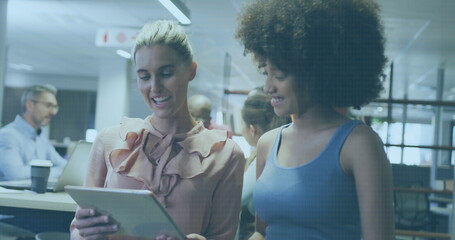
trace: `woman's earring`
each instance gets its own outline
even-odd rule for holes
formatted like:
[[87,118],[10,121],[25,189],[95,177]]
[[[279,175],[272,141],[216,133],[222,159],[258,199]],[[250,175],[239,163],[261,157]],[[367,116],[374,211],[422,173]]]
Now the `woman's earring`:
[[255,136],[257,131],[255,126],[252,124],[251,123],[249,127],[251,135],[254,136]]

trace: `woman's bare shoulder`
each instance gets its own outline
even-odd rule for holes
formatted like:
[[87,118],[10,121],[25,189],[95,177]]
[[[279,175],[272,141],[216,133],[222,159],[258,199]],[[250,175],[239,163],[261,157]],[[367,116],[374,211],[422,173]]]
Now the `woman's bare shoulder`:
[[257,163],[256,167],[257,175],[258,176],[259,176],[263,169],[265,165],[266,158],[270,151],[274,143],[275,138],[276,140],[276,135],[279,133],[280,129],[278,128],[269,131],[263,134],[258,141],[257,146],[257,157],[256,155]]
[[276,137],[280,130],[280,128],[275,128],[277,129],[273,129],[263,134],[259,139],[257,145],[258,151],[261,149],[269,149],[273,144]]
[[370,126],[364,124],[360,124],[354,128],[352,132],[348,138],[348,141],[356,145],[358,144],[363,145],[366,143],[383,146],[381,145],[383,145],[382,141],[379,136]]
[[342,151],[342,156],[345,156],[349,163],[348,168],[352,168],[355,164],[363,165],[372,163],[375,164],[379,161],[380,162],[387,162],[387,157],[384,150],[384,145],[381,139],[377,133],[370,127],[366,125],[360,125],[355,127],[352,132],[347,139]]

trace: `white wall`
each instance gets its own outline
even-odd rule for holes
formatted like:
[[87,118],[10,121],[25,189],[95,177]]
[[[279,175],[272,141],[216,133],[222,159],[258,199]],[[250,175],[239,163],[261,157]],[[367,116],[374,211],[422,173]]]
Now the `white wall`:
[[123,59],[118,60],[112,60],[108,61],[106,60],[102,62],[99,73],[97,93],[97,103],[95,119],[95,128],[99,131],[107,126],[118,125],[121,121],[122,118],[128,114],[128,105],[129,100],[128,95],[127,66],[127,61]]

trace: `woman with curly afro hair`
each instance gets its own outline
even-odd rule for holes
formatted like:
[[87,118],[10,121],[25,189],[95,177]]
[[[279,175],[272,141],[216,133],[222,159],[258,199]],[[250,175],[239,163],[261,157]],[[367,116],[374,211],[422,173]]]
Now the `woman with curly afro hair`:
[[245,8],[240,17],[236,36],[245,47],[245,53],[252,53],[265,75],[264,91],[271,97],[271,103],[277,116],[293,115],[293,122],[280,128],[264,133],[257,144],[257,181],[254,192],[254,202],[257,214],[256,231],[250,239],[278,239],[335,240],[342,239],[351,240],[394,239],[393,197],[390,164],[384,151],[383,144],[377,134],[368,126],[359,121],[351,120],[333,109],[339,107],[350,107],[359,108],[378,97],[382,89],[381,78],[385,63],[383,30],[379,17],[379,7],[371,0],[258,0]]

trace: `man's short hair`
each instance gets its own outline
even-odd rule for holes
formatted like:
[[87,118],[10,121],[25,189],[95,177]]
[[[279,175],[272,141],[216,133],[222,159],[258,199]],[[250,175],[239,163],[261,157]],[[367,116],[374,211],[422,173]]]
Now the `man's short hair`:
[[49,84],[44,84],[46,85],[35,85],[30,87],[23,92],[21,99],[21,106],[22,112],[26,112],[26,102],[29,100],[36,100],[43,92],[47,92],[53,94],[56,98],[57,94],[57,89],[53,86]]

